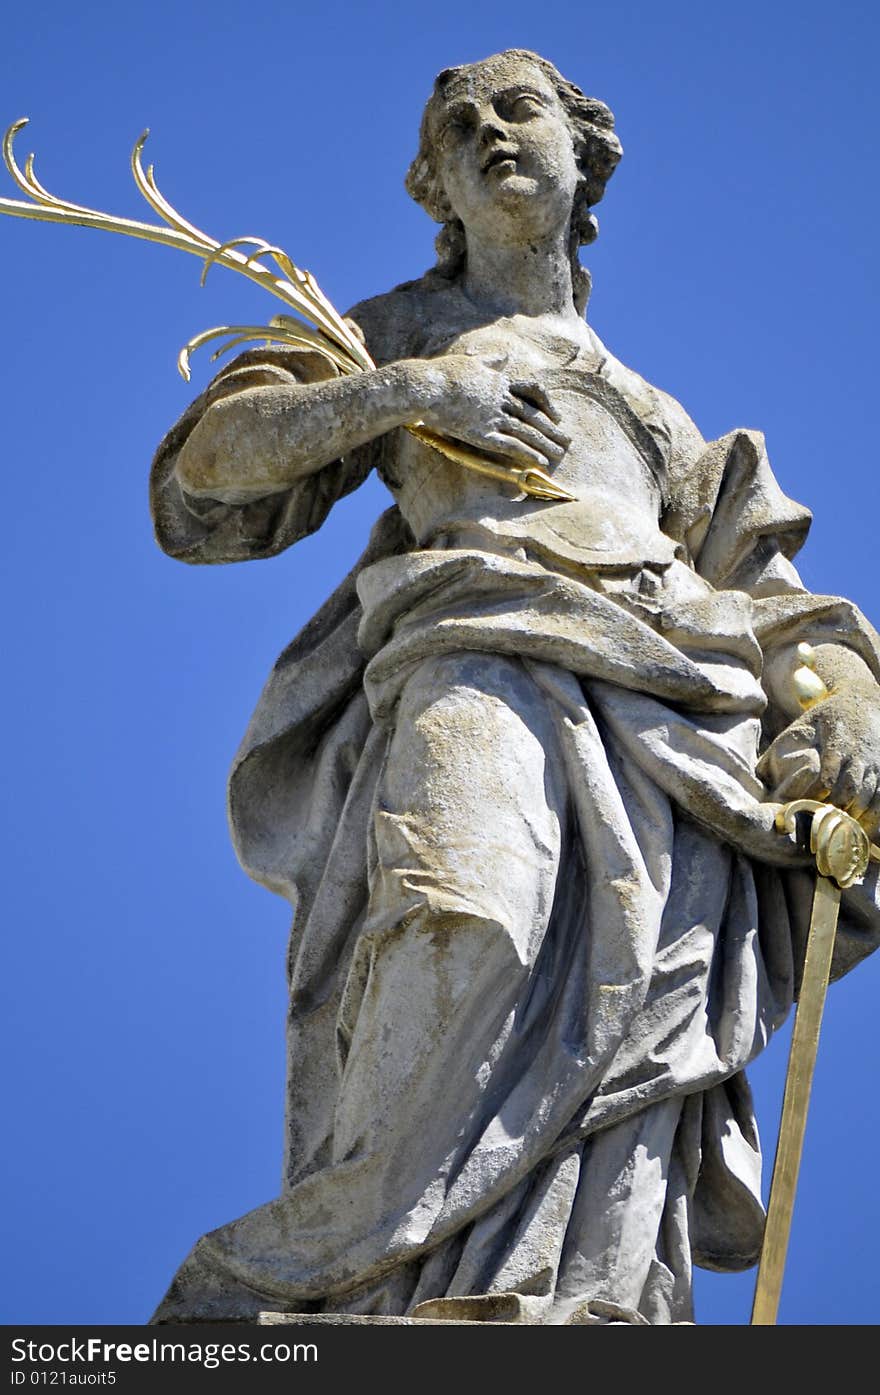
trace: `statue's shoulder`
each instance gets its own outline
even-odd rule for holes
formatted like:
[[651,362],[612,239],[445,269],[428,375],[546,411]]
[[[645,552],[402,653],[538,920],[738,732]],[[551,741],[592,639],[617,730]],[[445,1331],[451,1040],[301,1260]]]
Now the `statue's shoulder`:
[[380,364],[419,355],[425,343],[447,327],[452,333],[458,328],[460,292],[446,279],[430,272],[419,279],[403,283],[386,292],[358,303],[347,314],[363,332],[368,350],[376,362]]

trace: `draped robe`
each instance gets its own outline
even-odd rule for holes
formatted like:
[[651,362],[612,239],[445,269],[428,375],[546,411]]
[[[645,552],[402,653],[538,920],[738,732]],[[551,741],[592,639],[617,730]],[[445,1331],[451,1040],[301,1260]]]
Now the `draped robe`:
[[[661,553],[639,565],[577,554],[577,538],[548,533],[540,508],[508,509],[507,532],[481,522],[450,537],[417,538],[395,506],[378,521],[365,556],[275,665],[235,760],[228,789],[231,832],[244,869],[293,904],[285,1177],[281,1197],[202,1238],[180,1270],[156,1318],[252,1316],[263,1308],[543,1321],[682,1321],[691,1318],[691,1262],[729,1270],[753,1265],[761,1245],[760,1147],[744,1070],[789,1013],[801,971],[813,880],[809,857],[773,829],[757,762],[785,720],[768,708],[760,677],[765,654],[800,640],[848,645],[880,676],[878,637],[851,603],[806,592],[791,564],[810,519],[778,489],[759,433],[740,430],[706,446],[679,406],[613,359],[597,340],[586,378],[662,480]],[[211,401],[254,386],[318,380],[325,371],[313,355],[270,349],[243,354],[188,411],[159,448],[153,470],[153,508],[160,545],[186,562],[213,563],[272,556],[318,528],[334,502],[376,468],[395,489],[402,432],[393,432],[278,493],[237,504],[187,497],[173,470],[182,444]],[[417,284],[355,310],[377,362],[424,352],[433,293]],[[877,945],[880,927],[876,866],[862,885],[844,894],[833,972],[838,977]],[[760,770],[769,781],[805,755],[782,736]]]

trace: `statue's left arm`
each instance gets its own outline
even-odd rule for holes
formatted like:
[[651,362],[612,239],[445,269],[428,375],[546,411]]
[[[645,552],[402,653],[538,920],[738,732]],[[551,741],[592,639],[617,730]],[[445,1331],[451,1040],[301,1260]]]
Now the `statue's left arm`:
[[[758,770],[773,800],[804,798],[828,799],[863,819],[873,833],[880,824],[880,638],[856,606],[842,598],[812,594],[804,587],[792,559],[805,541],[810,521],[809,511],[787,499],[774,478],[760,433],[740,430],[706,446],[678,404],[666,399],[672,446],[671,495],[664,527],[684,544],[696,570],[716,588],[747,591],[753,598],[755,631],[764,652],[763,685],[769,702],[764,721],[765,747]],[[829,694],[804,713],[792,678],[799,663],[797,646],[804,641],[813,647],[816,670]]]

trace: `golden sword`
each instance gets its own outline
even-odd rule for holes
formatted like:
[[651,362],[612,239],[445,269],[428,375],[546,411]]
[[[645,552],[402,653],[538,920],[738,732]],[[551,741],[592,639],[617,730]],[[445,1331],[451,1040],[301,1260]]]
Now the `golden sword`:
[[[829,982],[842,890],[863,881],[870,860],[880,861],[880,849],[871,844],[864,829],[852,816],[834,806],[803,798],[784,805],[775,816],[778,830],[794,835],[798,814],[811,813],[810,849],[815,858],[817,874],[800,994],[795,1017],[766,1222],[750,1325],[775,1325],[778,1312],[824,1004]],[[802,644],[797,649],[803,666],[795,671],[794,682],[801,706],[806,709],[828,696],[827,688],[815,672],[812,648]]]

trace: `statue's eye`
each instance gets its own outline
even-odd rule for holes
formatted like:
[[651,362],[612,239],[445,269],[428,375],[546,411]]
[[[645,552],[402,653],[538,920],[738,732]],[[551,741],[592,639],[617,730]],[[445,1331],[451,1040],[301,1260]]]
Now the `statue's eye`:
[[466,115],[449,119],[441,129],[437,138],[440,148],[446,150],[455,148],[466,138],[474,123]]
[[540,98],[533,94],[521,94],[508,100],[506,104],[507,110],[504,114],[510,119],[516,121],[525,121],[542,113],[545,109],[545,105]]

